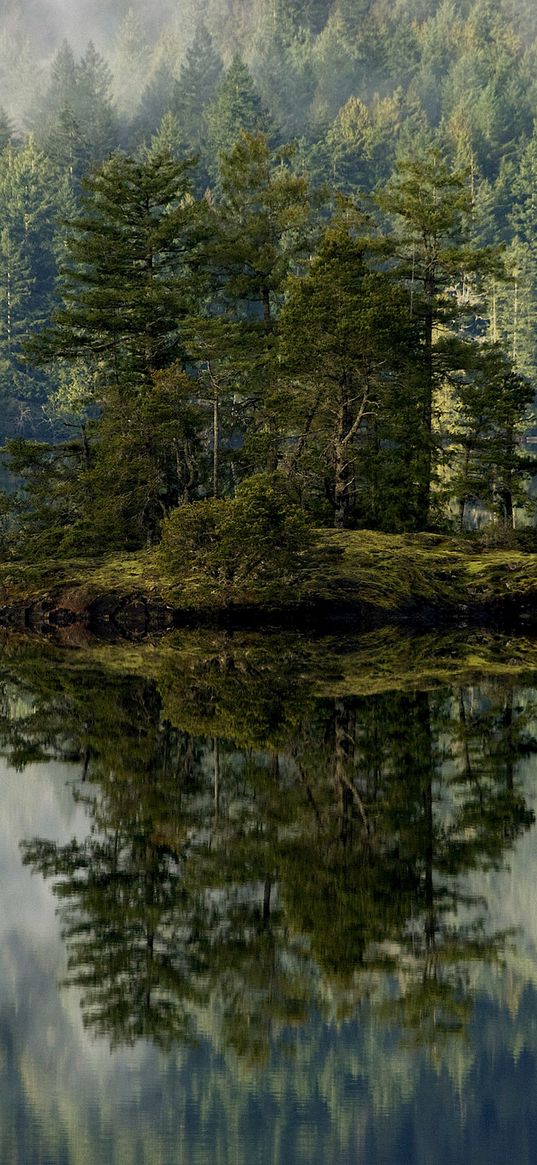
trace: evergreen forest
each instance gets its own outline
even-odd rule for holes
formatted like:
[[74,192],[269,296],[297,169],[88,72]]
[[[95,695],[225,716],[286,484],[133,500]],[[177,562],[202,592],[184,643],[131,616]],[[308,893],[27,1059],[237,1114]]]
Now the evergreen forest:
[[486,530],[489,542],[532,545],[537,317],[537,14],[529,0],[213,0],[154,5],[79,3],[68,18],[57,5],[11,1],[4,8],[0,41],[0,429],[6,488],[0,496],[0,532],[4,558],[89,557],[162,545],[171,563],[192,555],[214,579],[255,578],[270,557],[277,578],[310,549],[316,527],[394,532]]

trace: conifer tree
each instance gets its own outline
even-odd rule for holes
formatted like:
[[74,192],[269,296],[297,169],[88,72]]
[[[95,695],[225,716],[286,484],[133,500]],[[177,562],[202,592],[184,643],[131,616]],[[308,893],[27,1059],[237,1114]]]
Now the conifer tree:
[[[262,99],[278,131],[278,136],[284,141],[303,136],[308,120],[310,107],[315,90],[315,79],[312,64],[312,45],[309,39],[293,35],[280,20],[275,20],[267,15],[265,23],[261,26],[252,67]],[[274,84],[274,77],[278,77],[278,85]]]
[[72,185],[76,185],[89,164],[101,162],[113,149],[117,140],[117,130],[110,97],[111,74],[104,60],[90,41],[80,61],[76,62],[70,45],[65,41],[53,62],[49,86],[36,123],[36,131],[43,148],[58,168],[69,176]]
[[68,259],[63,269],[61,288],[64,304],[55,314],[53,326],[36,338],[35,355],[44,361],[52,356],[101,362],[105,383],[114,383],[122,394],[148,382],[154,372],[173,363],[183,352],[178,321],[186,312],[192,291],[189,266],[195,233],[196,208],[188,198],[190,183],[187,165],[175,161],[169,154],[159,153],[141,162],[116,153],[84,183],[80,216],[71,222],[66,240]]
[[188,148],[193,154],[200,155],[205,152],[206,124],[204,117],[204,111],[214,100],[223,76],[223,63],[204,22],[200,21],[196,29],[193,41],[187,52],[175,85],[173,100],[173,110],[178,119],[181,135]]
[[185,152],[180,135],[178,120],[172,112],[167,112],[157,126],[156,131],[151,137],[148,152],[151,156],[157,156],[166,153],[177,161],[184,157]]
[[537,236],[537,212],[536,208],[537,178],[537,135],[534,133],[521,157],[512,181],[512,205],[510,215],[510,223],[513,239],[507,255],[507,265],[512,277],[510,285],[503,289],[501,306],[497,314],[498,336],[515,357],[518,367],[527,375],[535,377],[537,372],[537,261],[535,251]]
[[75,111],[77,106],[77,69],[73,50],[68,41],[64,40],[57,52],[51,65],[48,88],[41,103],[35,128],[38,133],[58,116],[64,108],[69,108]]
[[276,0],[275,9],[276,20],[280,23],[289,19],[296,30],[306,29],[316,35],[321,31],[328,18],[332,5],[331,0]]
[[220,168],[221,199],[218,210],[219,230],[215,254],[224,278],[224,296],[248,314],[261,315],[265,326],[269,329],[273,322],[274,297],[279,294],[294,257],[308,246],[308,225],[311,209],[308,178],[293,170],[293,149],[288,146],[273,152],[265,135],[242,132],[234,147],[221,157]]
[[163,59],[154,71],[144,91],[140,105],[138,119],[139,124],[143,133],[146,138],[154,133],[166,115],[172,113],[174,106],[174,94],[175,80],[168,63]]
[[243,132],[253,135],[263,133],[270,136],[269,119],[250,73],[240,57],[236,54],[217,92],[216,98],[206,111],[211,162],[211,177],[217,177],[219,156],[230,151]]
[[91,163],[100,164],[118,144],[118,130],[111,98],[112,74],[106,62],[90,41],[78,65],[78,84],[76,113],[89,145]]
[[[371,269],[371,240],[364,237],[365,220],[345,205],[335,214],[305,275],[290,277],[288,295],[280,319],[281,362],[289,380],[288,414],[294,417],[296,429],[289,456],[309,498],[328,496],[335,527],[351,527],[357,520],[383,526],[383,513],[393,525],[416,524],[415,478],[424,438],[411,360],[419,361],[417,328],[409,316],[407,295],[387,273]],[[399,515],[394,517],[394,479],[399,475]]]
[[118,30],[112,62],[114,79],[114,95],[120,115],[128,121],[134,116],[139,106],[149,71],[149,47],[144,30],[134,9],[130,7]]
[[13,125],[4,108],[0,107],[0,153],[13,141]]
[[56,119],[51,125],[43,141],[43,147],[48,157],[59,173],[66,176],[72,191],[77,190],[81,180],[88,167],[90,158],[90,147],[71,108],[66,105],[59,113]]
[[30,370],[22,358],[22,345],[34,329],[42,327],[50,312],[57,267],[57,253],[56,218],[66,211],[65,191],[57,184],[51,166],[31,138],[23,148],[7,145],[0,157],[0,390],[5,401],[22,401],[42,400],[47,388],[47,378],[39,372]]
[[[189,402],[190,385],[180,365],[186,353],[180,322],[195,301],[196,279],[197,208],[190,196],[187,167],[161,151],[139,161],[116,154],[84,183],[81,214],[70,223],[66,240],[67,258],[62,274],[63,306],[55,313],[53,325],[39,334],[27,346],[32,359],[43,365],[59,360],[86,365],[99,417],[90,426],[90,448],[87,454],[84,434],[73,491],[79,503],[62,535],[62,545],[92,550],[108,545],[136,546],[153,537],[163,516],[192,486],[196,421]],[[17,450],[18,464],[22,465],[25,450]]]
[[326,149],[332,182],[335,187],[348,193],[354,189],[367,187],[367,181],[372,152],[372,134],[370,114],[364,102],[356,97],[351,97],[340,109],[326,136]]
[[[278,380],[274,364],[276,319],[287,275],[309,246],[311,230],[311,203],[308,179],[294,170],[292,149],[288,146],[272,152],[265,136],[243,133],[231,151],[220,158],[221,201],[213,210],[214,236],[209,246],[208,260],[215,279],[213,309],[208,320],[197,322],[195,344],[205,380],[210,370],[207,390],[216,409],[225,409],[225,399],[233,393],[235,426],[238,422],[245,438],[240,457],[249,469],[274,469],[277,463],[280,428]],[[213,423],[213,449],[217,448],[219,424]]]
[[[437,348],[438,328],[458,330],[461,320],[478,300],[475,291],[468,301],[466,286],[481,275],[495,273],[501,277],[502,267],[497,252],[490,248],[477,249],[469,244],[468,239],[472,203],[465,173],[452,171],[440,151],[431,148],[419,161],[409,158],[401,160],[391,182],[376,198],[381,209],[392,217],[394,228],[382,247],[393,259],[395,272],[409,290],[411,312],[421,331],[423,385],[422,390],[422,428],[427,437],[420,474],[420,499],[421,523],[425,528],[429,520],[432,484],[435,460],[434,411],[435,391],[446,372],[445,350]],[[458,368],[464,360],[463,348],[459,345],[454,356]]]
[[473,365],[464,377],[459,377],[456,389],[456,402],[448,442],[448,462],[452,475],[448,485],[458,503],[459,525],[464,529],[465,511],[468,503],[480,504],[495,516],[505,531],[513,531],[516,506],[528,506],[528,478],[536,469],[535,459],[527,455],[522,448],[520,437],[528,418],[528,411],[534,400],[534,390],[530,381],[515,370],[509,359],[497,345],[476,345],[473,355]]

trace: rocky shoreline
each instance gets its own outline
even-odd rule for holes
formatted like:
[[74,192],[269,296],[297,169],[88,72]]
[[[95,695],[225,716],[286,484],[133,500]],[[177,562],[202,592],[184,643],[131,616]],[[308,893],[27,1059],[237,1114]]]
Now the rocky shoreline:
[[420,629],[473,626],[510,627],[537,631],[537,555],[510,548],[486,550],[476,544],[436,535],[386,535],[365,531],[322,531],[318,556],[300,583],[282,579],[277,588],[251,588],[208,583],[201,574],[170,575],[157,550],[122,554],[101,559],[27,563],[21,560],[0,564],[0,627],[43,632],[55,628],[79,627],[100,635],[157,636],[175,628],[300,629],[341,633],[402,624]]
[[457,604],[413,600],[394,610],[346,598],[309,600],[295,605],[237,604],[212,609],[175,607],[157,596],[135,592],[127,594],[107,593],[93,597],[84,604],[70,592],[60,592],[0,607],[0,628],[45,634],[62,629],[78,627],[100,637],[117,636],[131,638],[158,637],[178,628],[202,628],[263,630],[269,628],[325,631],[331,633],[369,631],[376,628],[401,625],[415,627],[417,631],[455,627],[521,628],[525,631],[537,630],[537,601],[503,596],[485,602],[471,600]]

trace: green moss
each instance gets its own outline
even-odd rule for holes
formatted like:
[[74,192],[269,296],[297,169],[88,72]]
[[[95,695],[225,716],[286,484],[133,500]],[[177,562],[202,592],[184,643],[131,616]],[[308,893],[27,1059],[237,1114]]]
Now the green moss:
[[[294,587],[283,585],[277,594],[244,588],[243,593],[233,595],[233,605],[257,604],[261,617],[265,609],[292,609],[300,604],[336,603],[365,604],[392,614],[419,603],[453,607],[508,598],[528,599],[537,594],[537,555],[508,550],[479,551],[465,541],[430,535],[388,535],[366,531],[335,532],[320,531],[318,547],[303,581]],[[0,565],[0,605],[4,607],[68,594],[70,602],[80,609],[94,598],[110,593],[122,597],[142,594],[149,598],[157,596],[179,610],[198,611],[222,610],[231,605],[230,595],[221,587],[209,588],[192,574],[177,578],[166,567],[158,550],[113,555],[102,559],[49,560],[34,564],[11,562]]]
[[313,576],[310,581],[311,593],[329,599],[333,597],[353,599],[388,610],[395,611],[413,601],[452,603],[458,602],[465,589],[465,555],[452,541],[433,536],[388,535],[366,531],[351,531],[341,532],[323,531],[322,545],[334,555],[325,562],[322,576]]

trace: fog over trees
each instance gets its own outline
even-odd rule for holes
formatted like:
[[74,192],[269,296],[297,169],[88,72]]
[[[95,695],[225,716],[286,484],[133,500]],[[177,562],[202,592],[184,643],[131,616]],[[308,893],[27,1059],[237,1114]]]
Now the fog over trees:
[[[294,499],[316,522],[419,530],[450,521],[464,527],[475,504],[511,528],[534,471],[523,441],[532,430],[536,345],[537,20],[529,3],[451,0],[385,4],[379,0],[210,0],[177,4],[27,3],[11,1],[3,9],[0,42],[0,428],[11,466],[29,483],[15,525],[40,510],[38,529],[61,527],[69,544],[85,545],[118,472],[117,456],[137,473],[120,473],[126,508],[103,521],[121,546],[155,538],[171,508],[188,500],[231,496],[244,477],[283,472]],[[47,481],[47,506],[36,503],[37,481]]]

